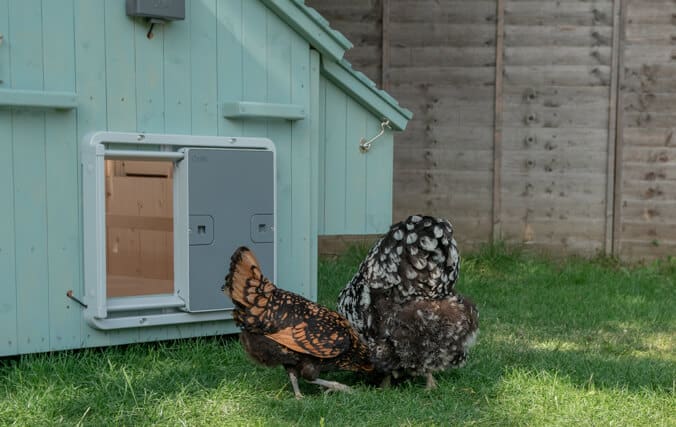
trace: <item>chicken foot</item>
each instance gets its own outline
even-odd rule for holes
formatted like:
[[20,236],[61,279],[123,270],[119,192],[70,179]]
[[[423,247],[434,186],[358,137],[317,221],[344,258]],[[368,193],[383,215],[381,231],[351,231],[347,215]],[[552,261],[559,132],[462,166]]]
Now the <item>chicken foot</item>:
[[320,386],[325,387],[327,392],[334,391],[340,391],[349,393],[353,390],[348,386],[338,382],[325,380],[318,378],[309,382]]
[[[348,386],[338,382],[320,379],[321,378],[316,379],[308,382],[318,385],[322,387],[326,388],[326,392],[336,391],[340,391],[349,393],[353,390]],[[298,383],[298,379],[295,373],[291,371],[287,371],[294,393],[296,399],[300,400],[304,397],[300,391]]]
[[432,373],[427,373],[426,376],[426,390],[432,390],[437,388],[437,383]]
[[291,383],[292,387],[294,391],[295,398],[299,400],[303,398],[303,396],[300,391],[298,384],[298,381],[296,375],[291,371],[287,371],[288,373],[289,379]]
[[[434,377],[432,373],[428,373],[425,375],[426,379],[426,390],[433,390],[437,388],[437,382]],[[385,389],[391,387],[392,376],[390,375],[385,376],[380,384],[380,388]]]

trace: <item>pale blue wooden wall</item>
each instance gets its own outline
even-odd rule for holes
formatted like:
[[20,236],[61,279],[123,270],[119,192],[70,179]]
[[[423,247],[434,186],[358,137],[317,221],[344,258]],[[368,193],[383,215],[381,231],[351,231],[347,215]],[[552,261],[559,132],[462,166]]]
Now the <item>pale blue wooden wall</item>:
[[275,142],[278,155],[278,273],[280,285],[314,297],[316,256],[313,242],[317,223],[311,219],[311,205],[318,204],[311,183],[315,181],[311,145],[312,119],[293,122],[256,120],[240,121],[223,119],[218,106],[225,101],[254,101],[301,104],[310,107],[312,83],[318,88],[318,78],[311,78],[309,45],[257,1],[244,0],[226,1],[207,0],[187,2],[186,21],[154,26],[154,39],[146,39],[147,23],[125,17],[123,2],[96,0],[0,0],[0,30],[6,37],[0,49],[0,88],[78,92],[78,110],[67,112],[15,110],[0,110],[0,240],[0,355],[226,332],[233,328],[224,323],[102,333],[89,328],[81,319],[80,309],[64,297],[69,288],[82,295],[79,161],[77,147],[84,134],[96,130],[242,136],[268,136]]
[[[79,345],[81,338],[81,321],[79,312],[62,298],[67,290],[81,285],[77,147],[76,112],[53,112],[0,110],[0,204],[0,291],[3,296],[0,303],[0,354],[67,348]],[[5,41],[0,47],[0,88],[74,91],[76,86],[72,28],[74,21],[72,3],[63,9],[61,2],[13,1],[1,0],[0,5],[0,25]]]
[[[185,20],[154,26],[154,39],[147,39],[148,23],[126,17],[122,0],[0,0],[0,31],[5,37],[0,49],[0,89],[77,92],[78,108],[68,111],[0,108],[0,341],[0,355],[13,354],[233,332],[235,327],[230,322],[103,332],[92,329],[82,319],[80,308],[65,297],[67,289],[83,295],[81,201],[78,145],[86,133],[99,130],[189,134],[269,137],[276,143],[278,167],[278,283],[283,287],[316,298],[316,234],[380,232],[386,229],[391,213],[392,138],[377,143],[368,155],[359,154],[356,145],[360,137],[378,132],[378,120],[320,77],[319,55],[299,36],[259,3],[252,0],[188,0]],[[275,120],[227,120],[218,111],[226,101],[254,101],[303,105],[310,114],[306,119],[294,122]]]
[[393,136],[391,132],[387,132],[373,143],[371,151],[362,154],[359,149],[359,142],[362,137],[370,138],[380,131],[380,120],[322,76],[320,80],[320,130],[319,223],[319,235],[358,234],[378,234],[386,232],[391,224],[392,213],[393,151]]

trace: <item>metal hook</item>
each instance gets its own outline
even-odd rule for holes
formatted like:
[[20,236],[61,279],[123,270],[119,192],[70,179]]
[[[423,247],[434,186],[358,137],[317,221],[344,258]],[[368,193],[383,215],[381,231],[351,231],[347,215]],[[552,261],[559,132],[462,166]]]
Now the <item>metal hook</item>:
[[154,36],[153,32],[152,32],[155,25],[155,22],[152,22],[151,20],[150,24],[149,29],[146,35],[146,36],[148,39],[152,39]]
[[373,142],[380,137],[385,133],[385,128],[391,129],[390,122],[388,119],[380,123],[381,128],[380,132],[376,135],[368,140],[362,137],[360,141],[359,146],[360,152],[365,153],[369,151]]
[[67,297],[73,300],[86,309],[89,306],[74,296],[72,290],[68,290],[66,294]]

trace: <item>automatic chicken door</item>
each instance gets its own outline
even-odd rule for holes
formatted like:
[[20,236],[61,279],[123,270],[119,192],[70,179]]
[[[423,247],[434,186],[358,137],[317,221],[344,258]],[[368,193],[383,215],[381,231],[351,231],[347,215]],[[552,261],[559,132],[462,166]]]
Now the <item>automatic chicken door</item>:
[[238,246],[249,246],[257,254],[265,275],[275,280],[276,251],[275,213],[276,199],[275,145],[265,138],[234,138],[100,132],[87,137],[82,149],[85,276],[84,314],[89,324],[103,330],[232,319],[232,303],[220,290],[229,266],[230,256]]
[[268,150],[249,150],[186,148],[184,161],[177,165],[176,178],[182,181],[179,185],[187,187],[189,254],[189,278],[186,287],[177,290],[186,301],[186,310],[196,312],[233,308],[232,303],[223,297],[220,285],[224,278],[224,266],[229,265],[229,256],[242,244],[254,249],[262,266],[274,266],[274,183],[273,152]]

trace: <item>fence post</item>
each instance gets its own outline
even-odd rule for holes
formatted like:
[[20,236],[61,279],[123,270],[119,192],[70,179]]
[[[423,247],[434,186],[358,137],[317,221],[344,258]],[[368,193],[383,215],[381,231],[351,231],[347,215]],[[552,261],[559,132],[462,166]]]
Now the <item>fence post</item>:
[[390,53],[390,0],[382,0],[381,16],[382,20],[381,31],[381,88],[387,91],[389,88],[389,75]]
[[607,189],[606,202],[606,228],[605,251],[607,255],[619,255],[620,250],[622,181],[622,171],[623,125],[623,102],[621,94],[621,83],[624,77],[624,57],[623,48],[626,5],[625,0],[614,0],[613,5],[613,22],[611,68],[612,76],[611,80],[608,137]]
[[493,137],[493,188],[492,217],[492,241],[495,242],[502,238],[501,225],[501,184],[502,148],[503,103],[504,39],[504,0],[497,0],[496,26],[495,87],[494,132]]

